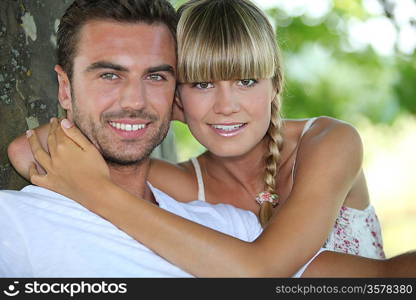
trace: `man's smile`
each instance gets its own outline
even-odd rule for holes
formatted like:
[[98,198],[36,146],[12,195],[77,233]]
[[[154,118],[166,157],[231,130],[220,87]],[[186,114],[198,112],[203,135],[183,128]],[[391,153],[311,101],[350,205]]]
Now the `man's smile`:
[[124,138],[131,139],[139,138],[140,137],[144,135],[148,128],[151,122],[147,121],[137,120],[119,120],[115,121],[109,121],[108,123],[110,128],[118,135]]
[[148,124],[128,124],[119,122],[115,122],[111,121],[108,123],[114,128],[125,131],[136,131],[144,129],[147,125]]

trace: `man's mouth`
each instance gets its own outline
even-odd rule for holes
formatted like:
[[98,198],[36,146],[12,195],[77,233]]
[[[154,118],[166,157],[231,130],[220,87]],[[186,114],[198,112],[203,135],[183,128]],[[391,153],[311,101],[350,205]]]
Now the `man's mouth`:
[[116,129],[129,132],[133,131],[137,131],[142,130],[146,128],[147,124],[142,123],[140,124],[136,124],[122,123],[110,121],[109,123],[111,127],[115,128]]
[[126,120],[109,121],[108,123],[113,132],[124,140],[126,141],[130,141],[139,139],[144,136],[150,127],[151,122],[144,120],[137,120],[130,119]]

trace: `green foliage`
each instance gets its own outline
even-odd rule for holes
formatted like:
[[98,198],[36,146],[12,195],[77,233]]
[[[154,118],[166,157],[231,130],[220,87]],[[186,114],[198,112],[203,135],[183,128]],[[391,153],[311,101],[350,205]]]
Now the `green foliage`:
[[411,58],[403,59],[404,58],[398,59],[397,63],[398,77],[393,85],[393,89],[398,99],[398,101],[402,110],[407,111],[415,115],[416,115],[416,65],[416,53],[413,53],[413,55]]
[[[318,42],[323,45],[330,48],[339,45],[340,40],[340,36],[332,30],[324,23],[320,23],[315,26],[311,26],[305,25],[303,17],[294,17],[289,20],[287,19],[283,21],[284,26],[279,26],[279,20],[275,20],[277,27],[277,39],[283,51],[290,53],[295,53],[301,50],[302,46],[311,42]],[[284,23],[289,22],[289,25]]]
[[181,162],[187,160],[191,157],[197,156],[205,151],[205,149],[190,133],[187,125],[178,121],[172,121],[171,124],[175,134],[177,151],[178,155],[178,161]]
[[369,14],[365,11],[362,4],[362,0],[334,0],[333,3],[333,11],[337,12],[346,17],[352,16],[360,19],[364,19],[368,18]]
[[383,56],[374,51],[370,46],[359,50],[353,50],[349,43],[349,33],[347,29],[347,24],[351,18],[365,20],[374,17],[364,10],[361,1],[357,0],[348,1],[333,1],[333,9],[320,19],[312,20],[305,15],[291,16],[278,8],[269,9],[267,13],[275,23],[277,40],[282,50],[285,75],[285,91],[283,97],[283,115],[288,118],[300,118],[318,115],[327,115],[353,122],[365,118],[375,123],[391,123],[401,114],[405,112],[416,113],[416,66],[415,53],[408,55],[401,53],[397,50],[389,56]]

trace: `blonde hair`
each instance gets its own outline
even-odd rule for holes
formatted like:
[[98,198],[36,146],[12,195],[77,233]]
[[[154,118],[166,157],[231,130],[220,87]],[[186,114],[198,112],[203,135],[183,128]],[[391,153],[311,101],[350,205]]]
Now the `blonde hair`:
[[[265,157],[265,173],[264,178],[266,191],[276,193],[276,180],[283,138],[281,134],[282,128],[282,120],[280,114],[280,95],[283,84],[283,76],[281,68],[279,50],[276,42],[273,28],[262,11],[248,0],[190,0],[178,9],[180,17],[177,30],[178,50],[178,80],[182,83],[240,79],[271,79],[276,93],[272,102],[271,113],[271,120],[267,134],[269,138],[268,152]],[[272,215],[272,204],[266,201],[260,208],[259,218],[263,228]]]

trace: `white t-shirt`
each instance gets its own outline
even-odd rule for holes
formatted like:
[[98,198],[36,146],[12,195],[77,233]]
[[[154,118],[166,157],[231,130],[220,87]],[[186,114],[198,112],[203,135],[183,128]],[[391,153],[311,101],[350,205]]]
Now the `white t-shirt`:
[[[192,276],[164,259],[104,219],[88,210],[76,202],[52,191],[35,186],[28,186],[20,191],[0,191],[0,277],[188,277]],[[184,203],[176,201],[164,193],[150,186],[157,202],[161,208],[203,225],[245,241],[253,241],[261,232],[261,227],[254,213],[223,204],[214,205],[199,201]],[[306,266],[295,276],[300,276]]]

